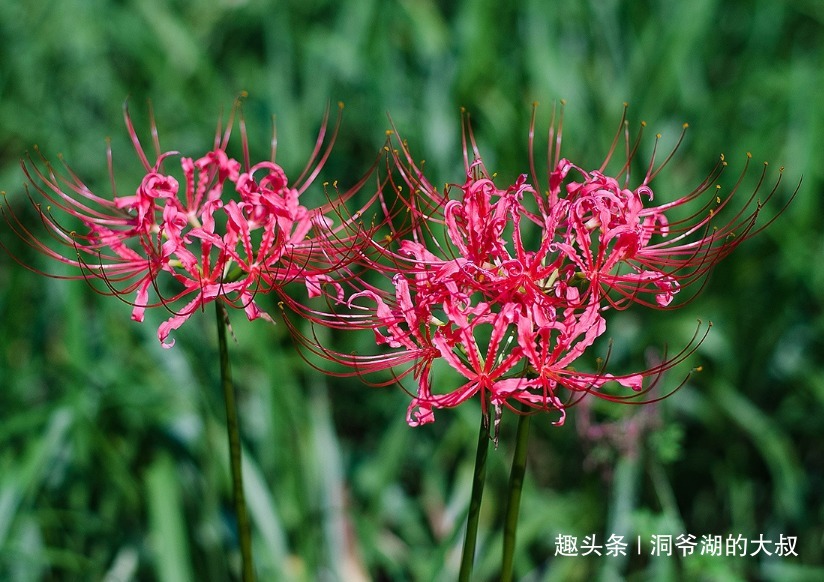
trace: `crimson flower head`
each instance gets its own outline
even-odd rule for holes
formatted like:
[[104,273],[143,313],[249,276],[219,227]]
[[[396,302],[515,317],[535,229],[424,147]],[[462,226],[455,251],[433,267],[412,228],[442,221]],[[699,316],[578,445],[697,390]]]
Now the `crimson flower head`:
[[[321,283],[328,280],[341,256],[339,249],[356,243],[337,233],[343,225],[335,226],[326,213],[333,209],[333,203],[312,210],[301,204],[300,197],[314,181],[331,152],[338,126],[327,141],[325,118],[309,162],[298,180],[291,181],[275,160],[275,139],[270,160],[251,163],[245,125],[240,118],[242,161],[228,156],[227,149],[238,109],[237,103],[225,130],[219,125],[212,150],[198,157],[185,157],[178,152],[161,150],[153,118],[151,124],[155,153],[153,159],[145,152],[126,108],[124,113],[127,129],[145,174],[137,187],[127,195],[117,194],[109,148],[109,165],[112,193],[108,198],[94,193],[65,165],[62,173],[42,157],[25,161],[22,167],[34,191],[29,197],[45,228],[45,236],[22,221],[8,203],[2,211],[10,229],[33,248],[77,271],[60,277],[102,282],[96,289],[122,298],[133,305],[132,320],[142,321],[147,308],[164,307],[171,315],[158,329],[158,336],[164,347],[172,347],[169,335],[205,304],[216,300],[244,310],[249,320],[271,318],[255,302],[257,293],[279,292],[287,282],[303,281],[310,296],[318,295]],[[346,199],[352,192],[342,194],[336,205]]]
[[[464,179],[441,190],[433,185],[402,139],[387,146],[388,168],[384,206],[390,216],[388,233],[358,257],[361,270],[346,267],[344,300],[337,286],[329,312],[303,311],[316,324],[344,329],[370,328],[382,352],[373,355],[338,352],[320,344],[316,337],[301,336],[302,343],[317,355],[354,370],[342,374],[363,375],[380,370],[393,369],[393,382],[411,373],[416,385],[406,418],[412,426],[433,422],[435,409],[453,407],[478,396],[485,416],[493,409],[497,421],[504,406],[519,412],[541,410],[554,412],[557,424],[564,421],[566,408],[589,394],[613,401],[642,402],[663,373],[689,357],[705,336],[698,332],[683,350],[646,369],[624,374],[609,373],[603,360],[589,372],[583,363],[596,340],[607,332],[607,312],[636,304],[672,309],[674,296],[697,281],[700,285],[711,267],[763,227],[756,224],[763,202],[754,202],[761,183],[728,222],[717,226],[717,217],[738,198],[741,180],[726,195],[716,191],[715,183],[724,165],[723,160],[692,193],[654,207],[652,181],[672,156],[656,167],[654,155],[640,184],[631,185],[628,174],[639,143],[627,141],[627,161],[613,176],[606,170],[625,126],[625,119],[602,167],[590,171],[560,155],[561,122],[550,124],[548,162],[544,184],[538,179],[534,157],[534,113],[530,132],[528,170],[509,185],[501,185],[485,167],[466,114],[463,118]],[[451,368],[457,381],[432,380],[435,363]]]
[[[673,156],[683,140],[686,124],[676,145],[663,162],[656,166],[657,142],[640,184],[631,185],[630,170],[635,160],[641,136],[632,144],[626,131],[619,130],[602,165],[596,170],[586,170],[561,155],[561,122],[550,127],[546,194],[550,204],[566,207],[568,237],[557,247],[580,277],[588,282],[591,292],[601,296],[613,308],[624,309],[635,303],[662,308],[677,307],[673,300],[682,289],[693,287],[693,296],[699,291],[713,267],[739,245],[767,227],[777,215],[762,224],[757,224],[762,208],[777,191],[784,168],[779,169],[779,178],[763,199],[757,199],[766,177],[767,167],[765,163],[757,184],[748,194],[740,192],[752,158],[749,153],[740,176],[731,188],[725,190],[718,181],[728,162],[722,154],[712,171],[697,187],[687,194],[657,205],[652,182]],[[623,132],[628,156],[615,175],[608,175],[606,168],[610,163]],[[538,184],[534,156],[530,155],[532,181]],[[534,145],[534,114],[530,132],[530,153]],[[620,127],[627,128],[625,108]]]

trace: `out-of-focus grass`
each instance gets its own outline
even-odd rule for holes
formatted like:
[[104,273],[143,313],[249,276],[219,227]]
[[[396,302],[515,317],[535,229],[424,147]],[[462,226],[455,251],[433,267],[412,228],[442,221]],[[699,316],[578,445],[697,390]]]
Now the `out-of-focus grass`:
[[[646,345],[678,347],[688,339],[698,317],[714,320],[714,329],[691,363],[705,368],[674,396],[649,411],[596,407],[594,419],[648,428],[616,441],[586,439],[579,409],[561,429],[535,419],[515,571],[526,581],[650,578],[815,580],[824,574],[824,369],[821,364],[824,231],[820,225],[824,120],[819,94],[824,82],[824,14],[815,1],[583,2],[329,2],[190,2],[67,0],[52,5],[5,1],[0,8],[0,184],[15,209],[27,205],[17,160],[36,143],[53,160],[59,152],[92,187],[107,193],[104,138],[111,136],[120,191],[133,189],[139,170],[121,123],[124,100],[148,139],[147,98],[152,100],[163,146],[195,155],[208,149],[217,117],[243,89],[249,93],[244,108],[253,148],[266,157],[272,114],[278,124],[278,160],[292,177],[298,174],[328,102],[345,101],[343,128],[324,177],[351,184],[378,155],[390,117],[437,182],[460,181],[459,106],[470,110],[487,165],[507,180],[526,170],[526,134],[532,101],[540,101],[539,125],[547,123],[553,102],[566,98],[564,152],[591,165],[599,165],[627,100],[633,127],[649,122],[641,157],[649,155],[656,131],[671,143],[685,121],[691,126],[681,152],[657,181],[656,194],[665,201],[697,184],[723,151],[734,176],[751,150],[755,164],[770,160],[770,181],[786,165],[784,199],[803,173],[803,191],[776,224],[721,265],[702,296],[679,312],[626,312],[613,323],[615,364],[642,356]],[[96,295],[82,283],[41,279],[0,253],[0,577],[15,580],[107,579],[224,580],[237,564],[211,318],[195,317],[178,333],[176,348],[162,351],[154,334],[163,313],[151,313],[144,324],[129,322],[129,306]],[[258,567],[262,579],[453,579],[460,549],[478,415],[477,405],[439,414],[436,425],[411,430],[402,422],[407,399],[399,389],[376,390],[350,380],[323,379],[302,364],[283,328],[233,315],[235,361]],[[797,535],[799,557],[555,558],[556,535],[611,535],[679,534]],[[500,554],[499,530],[513,419],[507,418],[498,450],[492,453],[479,542],[478,579],[494,579]],[[16,242],[3,228],[2,241],[20,258],[41,268],[53,267]]]

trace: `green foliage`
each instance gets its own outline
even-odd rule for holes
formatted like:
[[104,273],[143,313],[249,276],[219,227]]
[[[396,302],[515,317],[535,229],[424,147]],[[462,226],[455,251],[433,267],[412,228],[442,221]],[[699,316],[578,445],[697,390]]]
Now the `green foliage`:
[[[804,175],[801,193],[775,224],[720,265],[701,296],[680,311],[620,313],[611,364],[641,362],[647,346],[676,350],[688,340],[699,317],[715,326],[689,365],[703,366],[675,395],[652,408],[574,408],[563,428],[535,417],[519,529],[516,575],[524,580],[655,579],[734,580],[811,580],[824,578],[824,341],[824,230],[820,227],[824,148],[824,67],[824,11],[813,0],[587,1],[578,2],[280,1],[65,0],[33,7],[19,0],[0,3],[0,188],[21,213],[27,203],[17,160],[37,144],[51,160],[60,152],[75,171],[103,195],[109,195],[104,138],[111,137],[119,192],[134,188],[140,171],[123,128],[121,108],[125,100],[148,141],[147,99],[151,99],[164,147],[195,153],[210,147],[217,118],[243,90],[251,144],[260,158],[268,153],[272,115],[277,116],[278,159],[291,177],[299,173],[328,103],[346,102],[342,131],[324,178],[352,184],[376,158],[391,120],[438,182],[461,180],[459,107],[470,110],[485,160],[506,181],[525,171],[530,104],[540,100],[538,127],[545,127],[554,103],[565,98],[564,151],[597,167],[613,138],[624,100],[630,104],[631,127],[649,122],[639,159],[650,155],[655,132],[670,144],[688,121],[687,140],[655,189],[665,201],[698,184],[722,151],[728,156],[731,182],[751,150],[756,164],[769,159],[768,182],[785,166],[784,185],[772,214]],[[239,568],[211,313],[195,316],[179,331],[175,349],[161,350],[154,333],[164,313],[149,313],[144,324],[129,322],[130,306],[95,294],[86,284],[42,278],[0,254],[0,580],[224,580]],[[304,364],[282,326],[248,321],[233,312],[235,342],[230,346],[240,398],[248,494],[259,578],[291,580],[451,580],[457,571],[479,410],[471,405],[440,413],[436,424],[410,430],[403,421],[407,398],[398,388],[374,389],[352,379],[323,378]],[[651,534],[797,535],[797,557],[625,557],[555,557],[556,535],[597,536],[603,542],[612,533],[647,542]],[[505,416],[499,449],[490,451],[476,571],[479,580],[494,580],[499,566],[504,492],[516,421]],[[0,239],[13,255],[42,269],[55,269],[1,227]],[[677,387],[688,368],[665,377],[661,390]],[[583,420],[611,428],[607,437],[585,430]]]

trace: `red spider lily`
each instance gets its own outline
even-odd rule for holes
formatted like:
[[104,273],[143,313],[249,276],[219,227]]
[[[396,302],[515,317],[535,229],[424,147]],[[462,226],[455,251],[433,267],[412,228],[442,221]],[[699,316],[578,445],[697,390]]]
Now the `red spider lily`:
[[[727,164],[723,154],[708,176],[688,194],[657,206],[644,206],[655,198],[651,183],[672,158],[683,140],[684,131],[663,162],[656,166],[657,135],[655,149],[641,183],[634,187],[630,187],[630,171],[642,135],[631,145],[627,130],[626,105],[619,130],[600,169],[587,172],[560,155],[562,114],[556,127],[554,116],[549,131],[547,195],[550,206],[564,205],[568,229],[574,234],[556,246],[574,265],[580,277],[590,282],[592,292],[599,293],[612,307],[622,309],[634,303],[661,308],[677,307],[671,301],[680,290],[699,283],[692,297],[700,290],[712,268],[742,243],[769,226],[784,208],[762,224],[757,224],[762,209],[778,190],[783,172],[780,167],[778,179],[763,199],[757,198],[766,178],[767,166],[766,162],[757,183],[731,218],[724,218],[737,202],[749,167],[750,153],[739,177],[731,189],[725,193],[718,181]],[[614,178],[605,173],[623,133],[628,157]],[[533,111],[529,142],[532,179],[537,188],[539,183],[534,164],[534,133],[535,115]],[[679,212],[688,216],[675,219],[671,217]]]
[[[351,291],[344,310],[325,312],[303,309],[308,318],[323,325],[342,328],[372,328],[378,345],[385,345],[390,352],[377,355],[348,354],[327,349],[313,338],[297,335],[310,350],[327,359],[353,368],[356,375],[392,368],[397,379],[411,373],[418,384],[406,418],[412,426],[433,421],[433,408],[453,407],[480,393],[485,413],[488,401],[498,410],[511,399],[538,407],[563,411],[563,405],[555,391],[556,382],[548,389],[550,362],[539,363],[539,351],[546,349],[550,329],[555,329],[553,354],[568,354],[551,362],[560,370],[572,363],[605,329],[597,300],[586,306],[573,279],[577,270],[566,267],[556,239],[568,219],[567,214],[545,204],[523,176],[507,189],[499,189],[483,167],[467,124],[464,129],[466,182],[438,192],[415,164],[405,144],[389,153],[397,173],[389,172],[389,184],[410,218],[411,225],[392,229],[387,241],[377,242],[359,260],[368,273],[379,273],[392,283],[389,289],[350,269],[342,281]],[[433,390],[430,365],[440,358],[467,381],[452,389]],[[542,233],[537,250],[529,250],[521,236],[522,218]],[[531,197],[539,211],[527,212],[523,198]],[[601,376],[585,389],[595,388],[605,383],[607,377]],[[476,155],[469,161],[467,135]],[[582,376],[572,376],[574,386],[580,388]],[[557,372],[561,385],[570,384]],[[437,236],[437,230],[445,232],[445,238]]]
[[[765,226],[755,226],[763,202],[753,203],[764,178],[728,224],[715,226],[720,211],[731,204],[742,184],[741,178],[723,200],[713,187],[724,166],[721,162],[693,193],[658,207],[643,206],[653,198],[652,181],[675,152],[656,168],[654,156],[640,185],[629,187],[629,168],[638,146],[626,140],[628,159],[615,178],[605,173],[620,137],[620,131],[601,168],[588,172],[560,156],[561,122],[551,124],[547,174],[548,190],[541,190],[531,152],[530,170],[507,188],[499,188],[483,164],[467,115],[463,117],[464,182],[439,189],[428,179],[403,140],[387,148],[389,167],[385,184],[394,200],[386,238],[374,240],[354,261],[361,269],[346,267],[327,312],[291,304],[316,324],[343,329],[370,328],[384,353],[373,355],[337,352],[326,347],[314,337],[295,335],[314,354],[354,370],[341,375],[363,375],[390,368],[396,375],[387,384],[411,374],[417,385],[406,419],[414,426],[434,421],[434,409],[453,407],[479,394],[485,415],[490,404],[499,418],[501,407],[555,411],[561,424],[567,407],[589,393],[615,402],[648,402],[659,398],[644,398],[665,371],[683,362],[704,339],[697,334],[681,352],[645,370],[616,376],[605,371],[603,362],[595,372],[583,372],[573,368],[606,330],[605,311],[638,303],[654,307],[673,307],[672,297],[683,288],[703,279],[712,266]],[[456,385],[432,381],[432,365],[442,360],[466,381]],[[700,207],[686,219],[671,219],[672,210],[696,202]],[[529,143],[533,152],[535,118],[533,114]],[[701,195],[712,191],[710,202],[701,202]]]
[[[290,184],[283,169],[275,163],[275,139],[270,160],[251,165],[244,121],[240,119],[243,162],[228,157],[227,150],[238,106],[237,102],[225,130],[218,126],[213,150],[196,159],[182,156],[173,151],[161,151],[153,117],[151,123],[156,158],[151,162],[139,139],[128,112],[124,107],[125,122],[138,157],[146,173],[132,196],[117,195],[109,149],[109,170],[112,187],[111,199],[94,194],[66,165],[62,175],[44,158],[23,162],[23,170],[42,202],[29,195],[48,236],[43,235],[24,223],[7,203],[2,212],[13,233],[46,256],[78,270],[77,274],[49,276],[103,281],[101,292],[121,297],[132,296],[132,320],[143,321],[145,308],[164,306],[172,316],[158,328],[158,337],[165,347],[172,347],[167,336],[207,303],[218,300],[243,309],[250,320],[270,317],[255,303],[255,294],[281,290],[287,282],[303,281],[311,297],[320,293],[320,284],[331,279],[330,274],[356,250],[360,236],[352,223],[334,225],[330,215],[341,215],[335,209],[363,185],[366,178],[320,208],[308,209],[299,202],[300,195],[313,183],[330,154],[340,122],[340,115],[327,141],[328,110],[310,158],[299,179]],[[172,159],[180,157],[180,179],[165,169]],[[149,298],[152,289],[158,296],[154,301]],[[174,307],[181,300],[188,300],[182,307]]]

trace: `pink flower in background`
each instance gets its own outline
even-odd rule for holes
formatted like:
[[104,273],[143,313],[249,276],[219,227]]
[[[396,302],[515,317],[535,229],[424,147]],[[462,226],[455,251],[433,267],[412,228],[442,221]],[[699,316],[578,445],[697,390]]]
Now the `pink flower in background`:
[[272,160],[251,165],[244,122],[240,120],[242,162],[226,154],[237,105],[224,132],[218,127],[214,148],[199,158],[180,156],[176,151],[161,151],[153,120],[155,159],[151,161],[141,144],[127,110],[125,114],[127,129],[146,174],[132,195],[118,195],[110,162],[112,193],[110,199],[95,194],[66,166],[62,175],[44,158],[23,163],[24,172],[42,201],[30,197],[49,236],[44,236],[23,222],[7,204],[3,211],[7,223],[20,238],[47,256],[77,270],[75,274],[53,276],[102,281],[102,291],[125,299],[133,305],[132,319],[142,322],[146,308],[163,307],[172,315],[158,328],[158,337],[166,348],[174,344],[167,337],[208,302],[219,300],[244,310],[249,319],[271,319],[254,301],[258,293],[277,292],[288,282],[303,281],[310,296],[317,295],[344,255],[357,245],[351,225],[334,225],[328,216],[354,192],[341,193],[339,199],[320,208],[308,209],[298,199],[318,175],[334,144],[337,126],[327,144],[325,118],[312,155],[299,181],[290,183],[283,169]]

